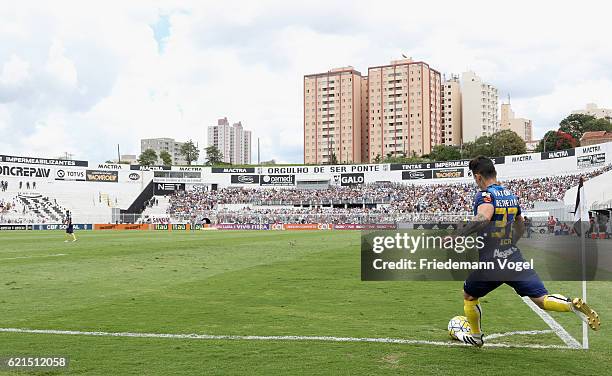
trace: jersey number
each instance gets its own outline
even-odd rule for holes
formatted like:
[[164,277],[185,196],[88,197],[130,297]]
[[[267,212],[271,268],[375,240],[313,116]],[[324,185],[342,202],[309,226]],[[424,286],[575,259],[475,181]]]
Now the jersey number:
[[496,230],[491,234],[492,237],[500,239],[501,245],[507,245],[512,244],[512,226],[508,226],[508,223],[513,223],[516,216],[518,212],[518,207],[510,207],[508,208],[495,208],[495,216],[496,218],[494,222]]

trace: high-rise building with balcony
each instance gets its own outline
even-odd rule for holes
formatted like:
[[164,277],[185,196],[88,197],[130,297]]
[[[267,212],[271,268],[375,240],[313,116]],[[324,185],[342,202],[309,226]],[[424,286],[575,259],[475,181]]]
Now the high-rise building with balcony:
[[361,150],[361,162],[369,162],[369,136],[370,138],[368,117],[369,111],[369,104],[368,77],[362,77],[361,82],[361,134],[360,138]]
[[251,131],[245,130],[240,122],[231,125],[226,117],[218,120],[217,125],[208,126],[208,136],[207,145],[217,147],[222,154],[222,161],[231,164],[251,164],[251,140],[252,136]]
[[304,162],[313,164],[344,163],[360,162],[362,158],[362,102],[363,76],[351,66],[333,69],[327,72],[304,76]]
[[460,82],[459,77],[453,74],[450,79],[445,80],[442,85],[441,115],[442,119],[442,145],[460,146],[462,142],[462,100]]
[[461,82],[462,120],[462,133],[463,143],[470,142],[484,135],[490,135],[499,131],[500,127],[498,115],[498,90],[493,86],[483,81],[472,71],[462,73]]
[[335,160],[339,163],[369,162],[389,156],[417,156],[429,153],[432,147],[442,143],[441,110],[441,74],[423,62],[417,62],[410,59],[394,60],[388,65],[369,68],[367,78],[351,67],[337,68],[324,73],[305,75],[304,81],[304,163],[330,163]]
[[416,62],[411,59],[393,60],[389,65],[369,67],[368,74],[369,107],[368,111],[369,135],[369,162],[389,156],[418,156],[430,153],[432,147],[442,143],[441,118],[441,74],[424,62]]

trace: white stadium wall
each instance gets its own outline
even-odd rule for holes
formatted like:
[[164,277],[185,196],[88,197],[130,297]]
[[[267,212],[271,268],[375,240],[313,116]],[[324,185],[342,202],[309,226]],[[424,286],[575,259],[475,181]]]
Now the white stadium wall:
[[85,161],[69,161],[35,158],[21,158],[6,156],[0,156],[0,181],[8,182],[8,191],[0,193],[0,199],[10,202],[18,196],[27,197],[43,196],[48,198],[64,209],[69,210],[73,213],[73,221],[81,223],[107,222],[111,220],[112,208],[128,208],[148,183],[152,181],[153,175],[152,171],[141,171],[131,170],[129,165],[90,164]]
[[[113,208],[126,210],[152,180],[157,194],[164,194],[202,184],[208,186],[215,184],[219,188],[234,186],[263,189],[270,188],[289,188],[299,186],[355,185],[379,182],[389,182],[410,184],[472,183],[466,160],[433,163],[303,166],[229,167],[223,168],[172,166],[156,166],[152,167],[33,158],[0,155],[0,180],[9,182],[8,192],[0,192],[0,199],[10,200],[18,195],[42,195],[57,201],[58,205],[72,211],[75,222],[110,222]],[[586,173],[612,163],[612,142],[556,152],[536,153],[495,158],[499,179],[529,178]],[[29,190],[25,185],[27,181],[31,184]],[[31,183],[36,181],[36,189]]]
[[[202,182],[218,184],[219,187],[238,186],[256,188],[281,187],[294,187],[301,183],[313,181],[326,181],[333,185],[351,185],[360,183],[391,182],[409,184],[428,184],[473,182],[467,166],[468,160],[456,161],[403,164],[388,164],[317,166],[276,166],[241,168],[228,167],[211,169],[206,167],[198,168],[202,175]],[[494,158],[499,179],[531,178],[585,173],[612,163],[612,143],[608,143],[555,152],[537,153]],[[173,167],[173,170],[185,169],[180,167]]]

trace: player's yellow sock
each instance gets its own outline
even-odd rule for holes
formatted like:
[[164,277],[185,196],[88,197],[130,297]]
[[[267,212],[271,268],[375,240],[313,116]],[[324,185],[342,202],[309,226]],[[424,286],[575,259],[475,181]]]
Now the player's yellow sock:
[[571,301],[563,295],[558,294],[549,295],[545,296],[543,304],[545,310],[550,311],[563,312],[567,312],[571,311]]
[[72,235],[73,241],[76,240],[76,236],[73,232]]
[[478,299],[470,301],[468,300],[464,300],[464,313],[467,318],[470,325],[472,334],[481,334],[481,321],[482,311]]

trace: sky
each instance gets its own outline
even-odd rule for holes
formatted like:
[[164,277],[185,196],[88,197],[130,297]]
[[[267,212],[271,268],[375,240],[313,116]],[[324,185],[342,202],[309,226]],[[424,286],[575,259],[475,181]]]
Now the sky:
[[510,96],[515,115],[532,119],[536,138],[558,125],[559,120],[590,102],[612,108],[612,52],[609,25],[612,3],[601,1],[562,2],[534,1],[493,2],[489,1],[304,1],[173,1],[151,0],[89,2],[77,1],[32,1],[4,2],[0,10],[0,154],[54,158],[69,152],[76,159],[103,161],[115,158],[118,143],[122,154],[140,154],[140,138],[171,137],[179,141],[191,139],[202,148],[206,145],[206,129],[223,116],[253,131],[253,156],[256,161],[257,137],[261,140],[261,160],[303,163],[303,76],[350,64],[365,75],[369,66],[383,65],[403,54],[425,62],[447,76],[471,70],[499,89],[501,101]]

